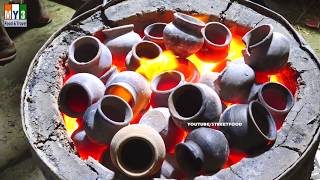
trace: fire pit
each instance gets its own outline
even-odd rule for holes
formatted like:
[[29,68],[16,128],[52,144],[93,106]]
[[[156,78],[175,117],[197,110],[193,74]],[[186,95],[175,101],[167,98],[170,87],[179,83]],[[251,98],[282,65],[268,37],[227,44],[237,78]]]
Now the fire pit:
[[[52,36],[38,53],[30,67],[22,92],[21,110],[25,133],[32,148],[33,153],[46,177],[52,179],[101,179],[124,178],[114,167],[106,168],[94,159],[101,159],[100,155],[108,148],[102,145],[92,144],[83,135],[83,131],[72,137],[74,141],[70,138],[72,133],[83,125],[80,121],[61,114],[58,108],[58,97],[62,87],[67,79],[74,77],[72,73],[67,71],[66,63],[68,48],[74,40],[82,36],[94,34],[99,39],[103,38],[98,32],[106,26],[111,27],[118,27],[123,25],[134,24],[134,29],[141,37],[144,33],[144,28],[153,23],[160,22],[167,23],[171,22],[175,11],[191,15],[203,22],[220,21],[228,27],[233,37],[230,44],[230,48],[227,59],[235,61],[236,66],[241,66],[237,59],[242,56],[241,50],[245,47],[240,38],[250,30],[263,24],[270,24],[274,27],[274,31],[279,32],[289,38],[291,48],[289,58],[288,66],[274,75],[267,76],[263,73],[256,75],[256,82],[277,82],[282,84],[295,95],[296,101],[286,117],[284,123],[277,124],[278,130],[276,142],[271,148],[257,155],[248,155],[231,151],[228,160],[223,169],[215,173],[208,173],[195,178],[239,179],[261,178],[266,179],[288,179],[292,178],[305,179],[309,177],[313,166],[313,159],[318,145],[319,129],[319,97],[320,81],[313,77],[318,77],[320,73],[318,60],[309,47],[290,25],[287,21],[275,13],[262,7],[246,1],[234,1],[206,0],[195,3],[191,1],[173,1],[126,0],[122,1],[111,1],[104,7],[100,6],[83,14],[72,21]],[[186,82],[196,82],[204,74],[212,71],[221,72],[226,66],[227,62],[212,62],[201,59],[188,49],[183,50],[189,50],[178,54],[182,57],[189,56],[187,60],[183,58],[176,59],[177,66],[175,70],[182,72]],[[140,43],[133,55],[128,57],[128,65],[150,81],[162,72],[168,70],[172,67],[164,65],[159,69],[155,69],[147,74],[145,70],[149,65],[148,60],[141,60],[137,66],[135,59],[135,55],[139,56],[139,47],[151,48],[160,50],[163,45],[146,44]],[[133,104],[129,101],[136,102],[136,98],[128,96],[127,103],[115,96],[105,96],[104,100],[110,99],[116,103],[121,103],[123,118],[124,123],[132,115],[128,109]],[[257,87],[257,96],[262,105],[268,94],[268,88],[277,86],[280,95],[284,87],[270,83],[261,87]],[[183,154],[187,154],[186,148],[202,135],[199,131],[189,134],[184,144],[179,145],[179,151]],[[144,141],[142,136],[137,142],[144,145],[143,150],[147,152],[146,156],[163,156],[161,149],[157,154],[148,153],[150,149],[164,145]],[[186,84],[178,90],[189,89],[194,91],[193,95],[197,97],[198,89],[205,85],[197,86]],[[124,145],[115,145],[116,148],[128,151],[134,147],[134,142],[129,141]],[[106,92],[114,92],[117,82],[114,78],[109,81],[105,78],[110,88]],[[246,108],[261,110],[259,103],[255,102],[249,104]],[[134,165],[136,160],[128,158],[133,168],[147,165],[143,162]],[[153,93],[158,95],[164,88],[154,84]],[[170,175],[170,158],[166,158],[164,165]],[[145,130],[146,134],[150,133],[150,138],[160,139],[153,131]],[[85,146],[81,148],[74,139],[87,142]],[[133,107],[133,111],[142,111],[148,107]],[[82,117],[83,108],[79,108],[76,117]],[[173,54],[162,52],[168,60]],[[100,102],[106,106],[110,106],[110,101]],[[96,152],[89,152],[87,147],[92,147]],[[91,44],[98,44],[96,40],[91,38]],[[131,128],[130,133],[135,130],[135,126],[126,126]],[[150,36],[148,40],[152,41],[152,32],[148,31]],[[113,76],[114,68],[112,72],[103,77]],[[221,133],[214,138],[223,139]],[[153,177],[166,177],[165,173]],[[121,134],[116,134],[117,139],[122,139]],[[76,88],[68,84],[68,90]],[[225,115],[222,119],[227,121],[229,116]],[[181,78],[177,78],[176,85],[180,83]],[[206,25],[206,29],[216,25]],[[102,69],[93,71],[104,73]],[[165,94],[166,98],[172,98],[176,102],[174,98]],[[168,116],[163,115],[164,123]],[[256,68],[260,68],[257,64],[252,64]],[[230,105],[229,101],[225,103],[226,107]],[[147,54],[151,57],[157,57],[152,54]],[[207,87],[216,85],[209,83]],[[126,65],[119,63],[118,67]],[[216,129],[211,134],[217,134]],[[157,85],[162,81],[156,80]],[[103,64],[109,66],[111,62]],[[81,104],[88,104],[87,100]],[[176,178],[183,178],[177,174]],[[175,116],[175,121],[180,120]],[[182,136],[187,136],[182,131]],[[182,155],[179,160],[184,160]],[[128,93],[122,90],[122,94]],[[83,71],[78,68],[78,72]]]

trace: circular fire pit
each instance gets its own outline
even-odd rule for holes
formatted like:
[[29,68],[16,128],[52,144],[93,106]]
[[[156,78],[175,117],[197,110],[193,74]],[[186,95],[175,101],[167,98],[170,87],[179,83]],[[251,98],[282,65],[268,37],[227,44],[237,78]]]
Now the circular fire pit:
[[[245,158],[229,167],[225,168],[214,174],[203,175],[196,178],[229,179],[307,179],[310,175],[313,165],[313,160],[318,144],[320,121],[320,82],[317,78],[320,74],[320,68],[319,61],[310,48],[286,20],[277,14],[263,7],[244,1],[205,0],[197,2],[191,1],[176,1],[124,0],[122,1],[111,1],[104,7],[100,6],[85,13],[73,20],[52,36],[36,55],[29,69],[22,92],[21,111],[24,130],[32,149],[33,153],[46,177],[50,179],[109,179],[123,177],[118,174],[106,168],[92,158],[83,160],[77,155],[72,141],[64,123],[63,118],[58,108],[58,96],[67,74],[65,64],[68,48],[73,41],[79,37],[92,34],[105,26],[112,27],[129,24],[135,24],[135,32],[142,35],[145,26],[157,22],[171,22],[175,11],[193,15],[204,21],[220,21],[229,27],[232,33],[243,35],[249,30],[262,24],[272,24],[275,31],[284,34],[289,38],[291,47],[288,64],[291,67],[281,72],[281,83],[285,84],[290,90],[295,92],[296,101],[278,133],[276,141],[272,148],[259,155]],[[297,82],[291,82],[293,74]]]

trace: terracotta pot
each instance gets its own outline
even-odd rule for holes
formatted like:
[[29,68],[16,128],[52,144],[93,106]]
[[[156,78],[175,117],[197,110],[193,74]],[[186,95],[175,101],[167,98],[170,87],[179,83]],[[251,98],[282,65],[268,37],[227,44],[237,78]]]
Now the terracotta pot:
[[142,116],[138,124],[142,124],[150,126],[160,134],[162,138],[165,143],[166,149],[168,153],[171,153],[177,143],[181,142],[184,132],[174,124],[169,112],[168,108],[161,107],[159,108],[155,108],[148,111]]
[[200,172],[205,173],[214,172],[222,168],[226,162],[228,158],[229,154],[229,147],[228,142],[226,138],[222,132],[210,128],[206,128],[202,127],[194,130],[187,136],[184,143],[181,143],[176,146],[175,158],[180,168],[189,174],[199,174]]
[[231,39],[232,41],[232,36],[231,32],[224,24],[217,22],[210,22],[206,24],[206,25],[201,31],[204,38],[204,47],[196,54],[203,60],[204,60],[212,62],[218,62],[224,60],[228,55]]
[[251,153],[256,153],[268,147],[273,144],[276,139],[277,133],[276,126],[272,116],[268,110],[260,103],[256,101],[252,101],[248,104],[241,104],[233,105],[227,108],[222,115],[220,121],[222,123],[241,123],[241,125],[233,126],[221,126],[220,128],[226,136],[229,142],[230,147],[244,152]]
[[72,71],[76,73],[89,73],[95,75],[99,77],[100,76],[107,70],[111,67],[112,61],[112,57],[111,53],[108,48],[101,43],[98,39],[92,36],[84,36],[79,38],[72,42],[69,48],[68,62],[68,66],[71,70]]
[[112,54],[114,63],[113,64],[120,68],[124,68],[125,66],[125,58],[126,56],[131,50],[134,45],[139,42],[142,41],[141,37],[136,33],[134,31],[134,25],[132,24],[128,24],[130,25],[125,25],[113,28],[103,30],[102,32],[104,33],[106,39],[105,39],[104,43],[110,50]]
[[169,23],[165,28],[163,32],[163,36],[165,45],[167,49],[171,50],[176,55],[180,57],[187,57],[197,52],[202,48],[204,41],[204,39],[201,33],[201,29],[206,25],[203,22],[191,16],[185,14],[179,13],[174,13],[173,22]]
[[220,98],[218,96],[215,91],[206,85],[198,83],[192,84],[188,83],[179,87],[172,92],[169,97],[168,103],[170,112],[172,117],[174,121],[177,126],[184,129],[189,130],[196,128],[196,126],[191,126],[187,123],[198,122],[218,122],[222,109]]
[[112,67],[100,77],[100,80],[105,84],[107,84],[118,72],[117,67],[114,66]]
[[273,26],[270,24],[264,24],[253,29],[246,33],[243,37],[243,41],[246,45],[246,49],[243,50],[243,54],[245,62],[252,67],[255,71],[272,73],[276,73],[284,67],[287,63],[289,55],[290,50],[290,46],[288,38],[282,34],[277,32],[273,32]]
[[251,93],[251,99],[257,99],[261,104],[265,106],[272,115],[275,121],[276,121],[277,129],[281,127],[284,120],[286,116],[293,106],[294,104],[294,98],[290,90],[281,84],[273,82],[268,82],[261,85],[256,85],[252,88]]
[[157,44],[163,49],[165,48],[164,43],[163,35],[163,31],[165,27],[168,24],[164,23],[155,23],[148,25],[144,30],[144,36],[143,40],[150,41],[151,41]]
[[138,73],[131,71],[126,71],[116,74],[106,85],[106,89],[105,94],[112,94],[120,97],[124,99],[132,107],[133,113],[133,117],[134,121],[132,122],[135,122],[140,115],[148,109],[150,100],[151,92],[149,85],[147,81],[143,76]]
[[178,71],[166,71],[156,76],[151,82],[151,91],[152,89],[151,99],[150,103],[153,108],[160,107],[168,107],[168,100],[170,93],[180,86],[185,83],[184,76],[183,74]]
[[105,145],[110,144],[111,140],[115,133],[119,131],[122,128],[128,125],[132,119],[133,115],[131,108],[128,103],[119,97],[111,95],[107,95],[102,98],[95,104],[89,107],[85,113],[83,118],[85,122],[85,130],[87,134],[91,141],[96,142],[94,143]]
[[217,80],[220,74],[221,73],[213,72],[209,72],[204,74],[203,74],[200,78],[198,82],[199,83],[205,84],[211,88],[215,90],[214,81]]
[[127,69],[128,70],[135,71],[140,65],[140,63],[141,59],[148,60],[152,60],[159,57],[162,53],[162,50],[160,46],[153,42],[149,41],[141,41],[133,46],[131,51],[127,54],[125,62]]
[[91,74],[85,73],[80,73],[74,75],[65,82],[65,84],[60,91],[58,101],[59,107],[62,112],[71,117],[82,117],[87,108],[92,104],[96,102],[104,95],[105,87],[101,80],[95,76]]
[[114,136],[110,145],[110,150],[111,160],[118,170],[127,176],[137,178],[149,177],[159,172],[160,169],[165,157],[165,145],[161,137],[155,130],[148,126],[140,124],[135,124],[126,127],[122,129]]
[[221,99],[228,102],[237,103],[246,103],[248,99],[250,91],[251,88],[255,81],[255,74],[253,70],[248,65],[241,63],[229,63],[225,69],[223,70],[218,78],[214,83],[216,92],[217,92]]

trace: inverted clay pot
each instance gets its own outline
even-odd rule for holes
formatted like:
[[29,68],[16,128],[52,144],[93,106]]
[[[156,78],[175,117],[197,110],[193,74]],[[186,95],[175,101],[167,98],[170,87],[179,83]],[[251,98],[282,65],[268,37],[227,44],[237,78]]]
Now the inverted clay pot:
[[113,28],[103,30],[104,36],[105,34],[105,39],[104,43],[110,50],[112,54],[114,62],[113,64],[120,68],[124,68],[125,66],[125,58],[126,56],[131,50],[134,45],[139,42],[142,41],[141,37],[136,33],[134,31],[134,25],[132,24],[128,24],[130,25],[125,25]]
[[148,126],[140,124],[135,124],[126,127],[120,130],[113,138],[110,145],[110,151],[111,159],[116,168],[125,175],[130,177],[137,178],[149,177],[158,173],[164,160],[165,156],[165,145],[161,137],[155,130]]
[[273,26],[269,24],[264,24],[253,29],[248,32],[244,35],[242,40],[246,45],[246,49],[243,50],[243,54],[244,58],[246,64],[250,65],[255,71],[262,72],[267,72],[270,74],[276,73],[284,67],[287,63],[289,55],[290,50],[290,46],[288,38],[282,34],[277,32],[273,32]]
[[151,88],[152,92],[151,97],[151,105],[153,108],[160,107],[168,107],[168,100],[170,93],[180,86],[185,83],[184,75],[178,71],[167,71],[162,73],[161,73],[154,78],[151,82]]
[[113,136],[117,132],[122,128],[128,125],[132,119],[133,115],[131,108],[128,103],[121,98],[113,95],[109,95],[102,97],[99,101],[88,108],[83,118],[85,122],[85,130],[90,140],[98,144],[106,145],[110,143]]
[[184,171],[191,174],[199,174],[200,172],[205,173],[214,172],[222,168],[226,162],[228,158],[229,154],[229,147],[228,142],[226,138],[222,132],[210,128],[206,128],[202,127],[194,130],[189,133],[184,142],[177,145],[175,153],[175,158],[180,168]]
[[169,97],[168,104],[169,109],[172,117],[176,125],[181,128],[188,130],[198,127],[188,125],[188,123],[203,122],[216,122],[218,121],[222,111],[222,108],[220,99],[216,92],[205,84],[196,83],[194,84],[188,83],[179,87],[172,92]]
[[204,60],[212,62],[218,62],[224,60],[228,55],[231,39],[232,41],[232,36],[231,32],[224,24],[217,22],[210,22],[206,24],[206,25],[201,31],[204,38],[204,47],[196,54],[203,60]]
[[199,51],[203,45],[204,41],[204,39],[201,33],[201,29],[206,25],[203,22],[191,16],[185,14],[179,13],[174,13],[173,21],[166,26],[163,32],[163,36],[165,45],[167,49],[171,50],[174,54],[180,57],[187,57]]
[[107,70],[111,67],[112,61],[112,56],[110,50],[104,45],[96,38],[92,36],[84,36],[79,38],[72,42],[69,48],[68,57],[69,57],[68,62],[68,66],[73,72],[78,73],[89,73],[95,75],[99,77]]
[[137,117],[141,115],[141,114],[148,109],[151,94],[151,90],[147,81],[141,74],[131,71],[126,71],[116,74],[106,85],[106,89],[105,94],[112,94],[120,97],[124,99],[132,108],[133,114],[133,118],[135,121]]
[[118,73],[117,67],[114,66],[112,67],[100,77],[100,80],[105,84],[107,84],[114,76],[115,75]]
[[140,65],[140,63],[141,59],[148,60],[152,60],[159,57],[162,53],[162,50],[160,46],[153,42],[149,41],[141,41],[133,46],[131,51],[127,54],[125,62],[127,69],[128,70],[135,71]]
[[157,44],[163,49],[164,47],[163,31],[167,24],[165,23],[155,23],[148,25],[144,30],[144,36],[143,40],[151,41]]
[[277,128],[278,130],[281,126],[286,116],[293,106],[294,104],[294,98],[290,90],[281,84],[273,82],[268,82],[258,86],[256,84],[255,87],[257,88],[252,88],[251,93],[252,99],[257,99],[261,104],[265,106],[272,115],[275,121],[276,121]]
[[217,80],[220,74],[221,73],[213,72],[210,72],[206,73],[202,75],[201,76],[198,82],[199,83],[205,84],[210,87],[210,88],[215,89],[214,84],[215,80]]
[[251,69],[248,65],[241,63],[229,63],[226,68],[222,71],[218,78],[214,83],[216,92],[217,92],[221,99],[228,102],[237,103],[246,103],[248,99],[250,91],[251,88],[255,81],[255,74],[252,68]]
[[260,103],[256,101],[252,101],[248,104],[241,104],[233,105],[227,108],[224,112],[221,117],[220,122],[225,123],[242,123],[240,124],[231,126],[222,126],[220,127],[226,136],[229,142],[231,148],[234,148],[241,151],[249,153],[255,153],[268,147],[273,144],[276,139],[277,133],[276,126],[273,118],[269,111]]
[[59,94],[58,102],[60,110],[67,115],[75,118],[82,117],[87,108],[91,105],[96,102],[104,95],[105,87],[103,83],[100,79],[93,75],[88,73],[80,73],[74,75],[66,81]]

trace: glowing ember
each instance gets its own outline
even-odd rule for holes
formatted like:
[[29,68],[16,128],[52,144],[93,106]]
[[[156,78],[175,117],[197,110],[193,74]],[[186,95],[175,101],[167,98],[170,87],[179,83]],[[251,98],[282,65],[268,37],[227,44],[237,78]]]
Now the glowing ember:
[[231,61],[244,57],[242,55],[242,51],[245,47],[245,45],[242,41],[242,37],[238,35],[234,34],[233,33],[233,37],[230,44],[230,49],[228,55],[226,59],[230,60]]
[[70,138],[74,131],[75,132],[79,127],[79,125],[77,121],[77,118],[73,118],[66,115],[62,113],[64,121],[65,126],[67,131],[68,136],[70,136]]

